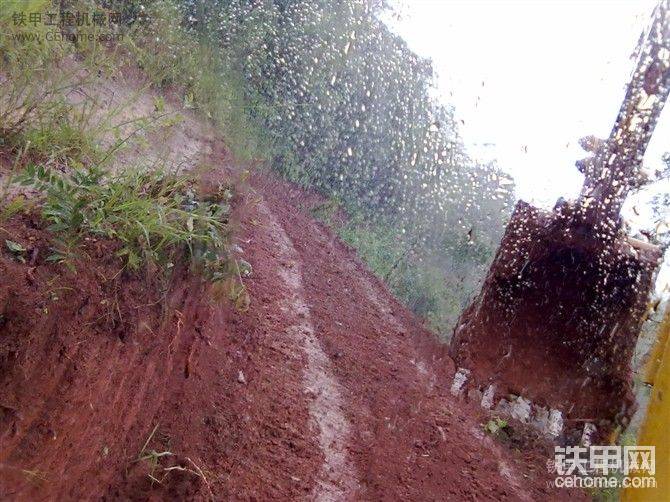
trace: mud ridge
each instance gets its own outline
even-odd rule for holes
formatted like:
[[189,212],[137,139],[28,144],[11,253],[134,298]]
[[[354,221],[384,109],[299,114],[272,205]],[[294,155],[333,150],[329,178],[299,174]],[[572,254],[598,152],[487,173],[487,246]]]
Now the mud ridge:
[[318,429],[319,444],[324,454],[324,461],[317,478],[317,482],[312,493],[312,499],[321,501],[350,500],[357,491],[358,483],[354,468],[349,458],[346,445],[351,435],[349,422],[342,412],[343,400],[340,386],[333,374],[330,362],[314,332],[309,308],[304,299],[301,268],[297,258],[297,254],[288,236],[266,205],[261,203],[258,210],[266,217],[268,226],[280,245],[279,256],[282,266],[278,272],[291,293],[290,297],[282,300],[280,308],[288,316],[293,319],[293,323],[288,329],[288,334],[294,338],[297,345],[303,349],[307,359],[304,375],[305,390],[312,398],[309,408],[311,418]]

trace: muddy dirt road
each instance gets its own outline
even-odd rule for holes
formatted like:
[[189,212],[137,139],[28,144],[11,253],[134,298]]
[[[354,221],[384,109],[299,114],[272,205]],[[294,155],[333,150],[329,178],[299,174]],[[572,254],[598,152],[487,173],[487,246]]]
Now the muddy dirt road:
[[[11,279],[0,292],[5,305],[19,292],[27,304],[12,311],[6,334],[31,331],[30,344],[2,341],[2,417],[0,435],[2,443],[0,493],[4,500],[66,499],[369,500],[537,500],[573,498],[579,494],[550,490],[546,461],[552,455],[547,445],[528,450],[493,439],[482,431],[483,412],[449,393],[454,367],[444,348],[360,262],[353,251],[304,210],[314,196],[266,175],[256,174],[246,195],[236,242],[254,270],[247,283],[253,303],[245,314],[219,302],[206,301],[206,293],[188,280],[176,285],[169,302],[173,313],[154,330],[138,328],[156,321],[157,312],[148,307],[138,313],[142,284],[137,284],[118,301],[119,312],[127,323],[111,333],[82,321],[96,316],[92,277],[82,274],[65,278],[80,286],[49,311],[47,321],[35,319],[27,305],[43,300],[43,290],[53,272],[53,265],[37,261],[29,272],[23,265],[3,259],[1,272]],[[150,451],[170,453],[146,459]],[[39,243],[41,229],[29,230]],[[105,267],[104,249],[96,266]],[[104,287],[95,300],[104,304]]]
[[[545,462],[553,456],[550,444],[537,441],[531,446],[502,442],[483,433],[484,411],[449,393],[455,369],[445,347],[421,324],[326,226],[314,220],[308,210],[319,198],[260,172],[253,175],[238,204],[236,239],[240,255],[252,265],[253,273],[245,280],[252,300],[248,312],[238,312],[223,300],[216,300],[185,272],[178,272],[165,301],[155,280],[120,275],[112,244],[89,243],[76,274],[45,260],[50,238],[39,218],[22,218],[4,225],[12,239],[35,251],[30,263],[19,263],[6,253],[0,254],[0,321],[0,500],[554,500],[582,498],[582,494],[552,489]],[[218,140],[200,138],[211,171],[206,174],[212,183],[229,176],[231,161]]]

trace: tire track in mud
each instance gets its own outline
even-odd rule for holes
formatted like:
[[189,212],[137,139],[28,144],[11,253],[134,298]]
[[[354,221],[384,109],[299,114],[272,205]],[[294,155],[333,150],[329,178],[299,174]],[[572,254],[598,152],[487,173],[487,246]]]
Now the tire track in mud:
[[[346,261],[342,263],[347,271],[357,278],[358,284],[368,300],[383,316],[384,321],[394,330],[400,332],[407,332],[407,328],[394,315],[392,306],[366,274],[362,267],[354,261]],[[522,483],[516,469],[506,462],[498,447],[478,429],[474,427],[471,430],[472,437],[490,452],[497,464],[500,475],[509,482],[510,487],[520,501],[531,501],[532,497],[522,488]],[[437,377],[430,364],[426,364],[414,346],[411,346],[413,357],[409,361],[415,369],[428,395],[433,391],[437,383]],[[316,236],[328,245],[334,253],[334,245],[333,240],[328,238],[318,225],[313,225]],[[384,337],[380,337],[380,341],[388,346],[388,340]]]
[[275,237],[279,245],[278,256],[280,262],[279,275],[290,292],[290,296],[280,301],[280,308],[291,321],[286,333],[293,338],[297,346],[302,348],[306,358],[306,365],[304,369],[304,380],[305,390],[312,398],[309,407],[310,418],[318,430],[318,441],[324,456],[324,460],[317,476],[317,482],[311,494],[311,499],[322,501],[350,500],[355,498],[359,486],[358,477],[347,450],[347,444],[351,435],[351,426],[343,411],[342,389],[333,374],[330,360],[324,351],[314,331],[309,308],[305,301],[302,280],[302,273],[297,253],[290,239],[278,221],[262,201],[258,206],[258,210],[265,218],[268,229]]
[[[359,285],[372,305],[382,313],[387,324],[393,329],[400,332],[407,332],[406,327],[394,316],[392,307],[388,301],[368,278],[358,264],[352,261],[347,261],[342,263],[352,275],[356,277]],[[509,482],[510,486],[520,501],[531,501],[532,497],[522,488],[522,483],[516,469],[508,464],[504,459],[498,447],[478,429],[473,427],[471,431],[472,437],[481,443],[491,454],[497,463],[500,475]],[[437,377],[431,367],[424,362],[414,346],[412,346],[413,358],[409,361],[415,367],[420,380],[424,386],[427,393],[431,393],[437,384]],[[333,250],[334,246],[332,239],[328,239],[318,225],[314,225],[317,236],[329,245]],[[384,337],[380,337],[380,341],[388,345],[388,340]]]
[[418,497],[455,499],[473,497],[495,500],[533,500],[537,493],[545,494],[546,486],[527,488],[526,459],[510,454],[480,431],[477,411],[449,395],[449,385],[455,369],[440,347],[431,342],[430,335],[394,300],[381,282],[371,274],[357,256],[321,223],[315,221],[284,200],[305,204],[295,193],[276,184],[260,188],[289,237],[300,261],[305,297],[312,303],[312,321],[322,345],[332,356],[332,368],[342,385],[342,393],[346,399],[344,411],[352,423],[353,443],[349,454],[359,471],[362,494],[368,498],[414,499]]

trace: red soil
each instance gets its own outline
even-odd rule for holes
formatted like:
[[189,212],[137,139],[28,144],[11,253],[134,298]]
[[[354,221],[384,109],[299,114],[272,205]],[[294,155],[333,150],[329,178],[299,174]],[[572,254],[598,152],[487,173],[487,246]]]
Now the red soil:
[[[545,463],[553,455],[548,443],[520,452],[483,434],[481,423],[487,419],[480,410],[448,394],[454,367],[444,348],[330,230],[296,208],[311,199],[288,184],[257,175],[240,207],[237,240],[254,271],[247,283],[253,302],[245,314],[211,300],[202,284],[179,272],[164,303],[160,300],[158,281],[117,273],[121,265],[113,256],[113,244],[92,242],[86,247],[91,260],[77,264],[77,274],[44,261],[49,235],[35,220],[16,219],[2,229],[29,249],[29,264],[17,263],[4,248],[0,257],[0,314],[0,498],[4,500],[69,499],[233,499],[256,500],[304,498],[324,490],[350,498],[372,500],[512,500],[580,499],[581,493],[551,490]],[[178,466],[191,470],[153,471],[162,484],[150,482],[148,461],[135,461],[149,438],[146,449],[174,453],[160,459],[160,467]],[[324,389],[306,388],[305,377],[310,372],[327,378],[335,391],[326,410],[318,410]],[[332,445],[324,445],[317,424],[332,425]],[[308,326],[314,333],[296,333],[295,326]],[[40,250],[31,263],[32,248]]]

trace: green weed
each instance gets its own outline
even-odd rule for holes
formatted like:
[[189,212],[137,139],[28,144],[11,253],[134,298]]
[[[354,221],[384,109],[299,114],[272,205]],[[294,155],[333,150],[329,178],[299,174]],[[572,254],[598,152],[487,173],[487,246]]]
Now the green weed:
[[[12,21],[13,12],[45,12],[51,6],[51,2],[46,0],[31,0],[27,1],[11,0],[0,4],[0,26],[3,30],[3,35],[0,39],[0,68],[4,77],[0,89],[0,111],[0,127],[4,144],[11,145],[19,134],[32,124],[41,123],[48,115],[58,115],[58,110],[64,101],[63,96],[76,87],[81,80],[77,75],[76,69],[70,68],[63,64],[67,56],[73,53],[73,46],[66,42],[44,43],[40,40],[17,40],[14,36],[26,30]],[[40,25],[31,28],[32,32],[43,37],[48,28]]]
[[193,188],[194,180],[188,176],[176,176],[157,170],[129,169],[112,175],[93,166],[63,174],[41,166],[29,165],[18,179],[21,183],[32,187],[43,193],[42,215],[63,246],[49,257],[55,261],[65,261],[84,235],[118,240],[121,245],[117,255],[123,258],[128,269],[137,270],[142,264],[169,271],[184,253],[213,281],[219,280],[230,266],[227,262],[227,239],[229,232],[227,221],[230,210],[228,201],[205,202],[198,200]]
[[[144,267],[170,274],[178,260],[185,260],[241,308],[246,308],[249,300],[237,262],[228,253],[230,197],[208,202],[198,199],[193,176],[177,176],[151,166],[142,166],[111,172],[109,168],[119,152],[133,142],[141,140],[152,127],[170,127],[180,120],[179,114],[167,114],[164,97],[154,98],[154,112],[151,116],[120,119],[146,89],[140,89],[112,107],[101,104],[95,90],[100,78],[106,76],[128,62],[122,58],[131,52],[156,86],[181,85],[201,112],[222,123],[234,114],[230,101],[235,94],[217,77],[223,73],[221,64],[215,64],[214,53],[200,46],[183,32],[173,3],[160,1],[151,3],[154,24],[130,26],[121,46],[55,41],[50,43],[18,42],[11,35],[22,30],[11,21],[14,11],[45,12],[54,6],[49,0],[17,1],[4,2],[0,7],[0,25],[6,30],[0,42],[0,127],[1,147],[15,158],[13,166],[2,182],[2,218],[6,219],[26,208],[25,198],[9,191],[18,183],[38,191],[42,215],[54,235],[53,251],[46,259],[74,268],[83,250],[83,238],[113,239],[119,242],[118,255],[128,270],[135,271]],[[91,0],[79,0],[68,6],[73,10],[90,12],[102,8]],[[119,6],[126,16],[136,4],[130,2]],[[43,36],[44,27],[40,24],[34,31]],[[98,28],[78,27],[79,31]],[[17,258],[23,254],[12,251]]]
[[[80,42],[76,44],[61,40],[43,40],[49,28],[42,23],[27,28],[12,21],[14,12],[41,14],[45,18],[47,12],[54,9],[53,2],[46,0],[33,0],[27,1],[11,0],[0,4],[0,26],[4,33],[0,40],[0,73],[4,76],[0,82],[0,146],[14,154],[59,167],[76,166],[98,162],[109,149],[100,145],[112,139],[115,151],[128,142],[123,133],[132,123],[120,123],[119,117],[145,89],[141,89],[117,106],[107,109],[101,105],[94,91],[100,77],[109,76],[122,62],[116,51],[93,42]],[[93,12],[99,10],[92,1],[82,0],[68,7],[79,12]],[[151,117],[143,117],[132,121],[141,123],[136,130],[144,130]],[[13,36],[22,34],[36,35],[42,40],[18,39]],[[80,26],[78,32],[100,29],[95,27]]]
[[[160,89],[172,88],[181,94],[183,106],[195,110],[213,122],[222,133],[228,146],[238,159],[245,160],[268,155],[267,139],[258,121],[253,120],[252,115],[259,113],[260,102],[253,102],[248,95],[248,85],[241,73],[231,65],[221,47],[197,36],[183,27],[183,13],[174,1],[159,0],[146,5],[145,15],[153,21],[147,25],[140,22],[131,22],[127,25],[122,47],[148,78],[154,87]],[[128,2],[125,7],[133,11],[135,3]]]
[[484,431],[494,436],[496,436],[507,429],[508,425],[507,421],[498,417],[495,417],[487,422],[487,423],[484,427]]
[[6,239],[5,244],[7,248],[17,261],[25,263],[25,255],[27,251],[21,244],[11,240]]

